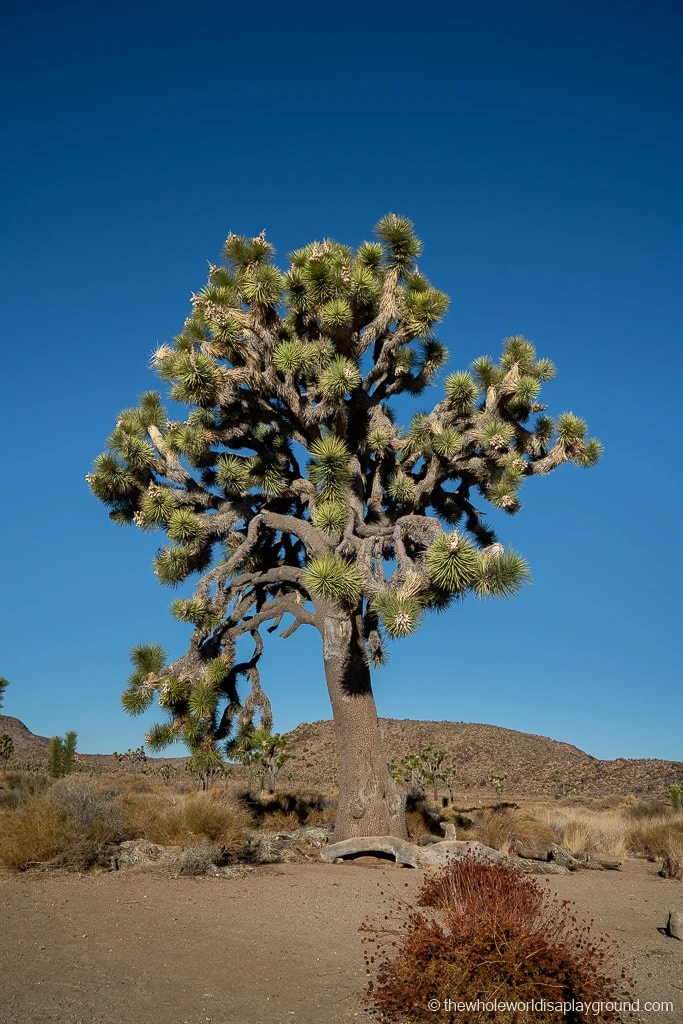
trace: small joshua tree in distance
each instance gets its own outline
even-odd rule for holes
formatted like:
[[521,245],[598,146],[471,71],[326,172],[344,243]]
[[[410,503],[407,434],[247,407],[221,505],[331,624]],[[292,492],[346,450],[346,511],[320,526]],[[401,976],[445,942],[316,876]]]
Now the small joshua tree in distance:
[[71,773],[74,767],[77,739],[77,733],[73,731],[66,731],[64,738],[56,736],[51,739],[48,771],[53,778],[60,778]]
[[0,764],[6,767],[11,759],[15,749],[14,741],[9,734],[4,733],[0,735]]

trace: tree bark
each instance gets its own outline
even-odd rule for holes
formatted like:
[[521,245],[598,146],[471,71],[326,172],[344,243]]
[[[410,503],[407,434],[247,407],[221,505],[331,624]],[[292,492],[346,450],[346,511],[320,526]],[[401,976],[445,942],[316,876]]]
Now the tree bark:
[[368,836],[393,836],[403,839],[407,838],[404,793],[389,773],[372,690],[370,673],[360,632],[360,617],[342,613],[338,607],[327,605],[322,611],[322,630],[325,673],[333,713],[339,768],[339,799],[333,842]]

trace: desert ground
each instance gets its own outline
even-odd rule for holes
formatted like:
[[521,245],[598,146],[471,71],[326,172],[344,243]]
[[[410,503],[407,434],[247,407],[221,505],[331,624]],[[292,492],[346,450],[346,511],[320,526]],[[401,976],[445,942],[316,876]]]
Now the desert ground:
[[[348,1024],[373,1019],[358,1003],[366,982],[359,926],[366,916],[384,912],[381,890],[410,899],[418,888],[424,872],[381,863],[282,864],[259,867],[239,878],[173,878],[135,870],[78,874],[44,871],[0,874],[0,1018],[3,1024]],[[624,962],[634,974],[641,1011],[636,1020],[664,1024],[683,1023],[683,943],[660,932],[672,907],[683,908],[683,885],[657,877],[658,864],[627,858],[620,872],[584,872],[538,879],[555,897],[574,901],[579,914],[620,943]],[[645,1000],[673,1003],[673,1009],[644,1012]]]

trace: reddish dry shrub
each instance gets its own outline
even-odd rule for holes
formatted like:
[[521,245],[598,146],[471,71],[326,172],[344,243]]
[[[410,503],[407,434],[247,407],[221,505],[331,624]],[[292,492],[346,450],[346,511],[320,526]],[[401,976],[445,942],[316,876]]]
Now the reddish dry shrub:
[[[439,1022],[474,1024],[494,1020],[499,1024],[579,1024],[620,1020],[619,1007],[631,999],[630,980],[618,967],[617,946],[605,937],[593,938],[589,926],[578,921],[570,903],[552,900],[535,882],[512,866],[489,864],[468,856],[425,880],[418,897],[418,904],[429,909],[425,912],[395,899],[395,912],[380,923],[367,922],[361,927],[370,946],[366,954],[366,969],[376,977],[368,986],[366,1000],[382,1020],[392,1024],[433,1021],[436,1013],[427,1005],[434,1000],[440,1001]],[[447,1000],[488,1003],[498,1000],[498,1008],[448,1009]],[[526,1009],[501,1009],[500,1002],[536,1004]],[[572,1003],[578,1009],[558,1013],[551,1004]],[[598,1004],[617,1004],[597,1010]]]

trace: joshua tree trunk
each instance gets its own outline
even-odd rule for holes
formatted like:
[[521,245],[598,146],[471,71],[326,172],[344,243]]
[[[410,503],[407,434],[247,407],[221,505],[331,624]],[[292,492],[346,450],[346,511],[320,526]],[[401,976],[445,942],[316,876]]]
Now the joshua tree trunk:
[[334,842],[357,837],[384,835],[407,838],[404,798],[403,792],[390,776],[371,685],[371,679],[359,630],[359,617],[330,613],[328,605],[323,616],[323,644],[326,679],[333,712],[339,767],[339,800],[334,837]]

